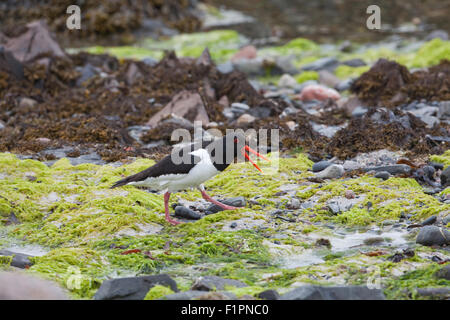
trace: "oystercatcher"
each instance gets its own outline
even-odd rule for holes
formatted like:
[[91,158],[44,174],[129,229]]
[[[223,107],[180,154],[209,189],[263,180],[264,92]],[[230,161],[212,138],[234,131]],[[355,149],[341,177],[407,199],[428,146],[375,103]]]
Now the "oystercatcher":
[[251,160],[247,151],[267,161],[268,159],[246,145],[244,134],[235,133],[227,135],[221,139],[210,141],[203,141],[200,143],[194,143],[186,147],[175,150],[170,154],[154,165],[140,172],[116,182],[111,188],[127,185],[132,185],[147,188],[156,191],[164,191],[165,219],[174,226],[181,223],[171,219],[169,215],[169,202],[170,194],[191,188],[198,188],[204,199],[219,206],[225,210],[232,210],[237,208],[222,203],[214,199],[206,193],[203,183],[213,177],[227,168],[231,163],[235,162],[239,152],[259,170],[262,172],[258,165]]

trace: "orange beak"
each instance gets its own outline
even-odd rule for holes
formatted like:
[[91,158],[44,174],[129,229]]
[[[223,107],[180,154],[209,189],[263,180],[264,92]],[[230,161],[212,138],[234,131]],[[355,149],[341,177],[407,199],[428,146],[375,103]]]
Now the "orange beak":
[[241,150],[242,155],[244,155],[247,160],[252,163],[254,167],[260,171],[262,174],[262,171],[255,162],[253,162],[249,156],[249,154],[244,151],[246,151],[250,152],[263,159],[269,162],[270,162],[270,160],[248,146],[244,146]]

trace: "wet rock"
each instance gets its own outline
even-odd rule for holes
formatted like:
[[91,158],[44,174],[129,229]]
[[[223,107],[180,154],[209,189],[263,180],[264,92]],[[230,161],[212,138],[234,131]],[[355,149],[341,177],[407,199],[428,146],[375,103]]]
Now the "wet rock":
[[11,272],[0,272],[0,300],[67,300],[68,298],[64,290],[53,282],[21,273]]
[[436,170],[440,170],[442,171],[444,167],[445,166],[441,163],[433,162],[431,162],[427,165],[431,166]]
[[33,265],[29,259],[29,258],[34,256],[32,256],[27,254],[13,252],[8,250],[0,250],[0,256],[13,256],[11,263],[11,266],[23,269],[28,268]]
[[430,217],[425,220],[420,224],[423,226],[425,226],[434,224],[437,220],[437,216],[435,215],[434,215]]
[[[219,200],[221,203],[232,206],[237,207],[245,207],[246,203],[245,197],[239,197],[231,198],[223,200]],[[206,214],[211,214],[216,213],[223,210],[222,208],[215,204],[210,205],[205,211]]]
[[275,290],[269,289],[270,290],[266,290],[258,294],[257,297],[264,300],[278,300],[280,297],[279,293]]
[[324,70],[324,69],[332,71],[339,65],[339,61],[335,58],[331,57],[326,57],[317,60],[311,63],[306,65],[301,68],[303,70],[311,71],[315,71]]
[[402,174],[406,174],[410,172],[411,171],[411,167],[405,164],[398,164],[394,165],[381,166],[373,167],[368,167],[363,170],[367,172],[370,171],[374,171],[378,173],[383,171],[387,172],[392,175]]
[[11,52],[16,59],[21,62],[26,62],[31,61],[43,55],[49,55],[53,57],[66,57],[66,55],[57,42],[52,37],[44,20],[29,22],[26,26],[28,30],[15,38],[10,38],[5,45],[6,49]]
[[278,86],[281,87],[294,88],[298,86],[298,84],[296,80],[290,75],[289,74],[284,74],[279,80],[278,82]]
[[322,161],[320,161],[313,164],[312,169],[313,172],[319,172],[325,169],[331,165],[332,165],[332,163],[328,161],[324,160]]
[[200,121],[203,125],[207,125],[209,122],[209,118],[201,97],[197,92],[188,91],[184,90],[174,96],[170,102],[161,110],[151,117],[151,118],[147,123],[148,126],[153,127],[157,126],[161,120],[173,115],[184,118],[192,122],[196,121]]
[[340,165],[332,164],[334,165],[331,165],[325,169],[315,174],[317,178],[326,179],[336,179],[342,177],[342,176],[344,173],[344,168]]
[[177,292],[178,291],[176,282],[166,274],[162,274],[160,275],[144,276],[138,277],[120,278],[105,280],[96,293],[94,297],[95,300],[143,300],[145,296],[152,287],[156,285],[162,285],[170,287],[173,291]]
[[320,286],[306,285],[297,288],[281,296],[280,300],[383,300],[386,298],[380,289],[370,289],[364,286]]
[[424,226],[420,231],[416,239],[416,243],[418,243],[427,246],[431,246],[436,245],[440,246],[445,245],[450,245],[450,233],[448,230],[434,226]]
[[344,169],[347,170],[356,170],[362,167],[362,165],[356,161],[352,160],[346,160],[343,164]]
[[176,206],[175,209],[175,216],[179,217],[193,220],[197,220],[201,218],[201,215],[198,213],[186,207],[182,206]]
[[446,188],[444,187],[450,186],[450,166],[449,166],[441,173],[440,178],[442,187]]
[[374,176],[376,178],[382,179],[385,180],[389,179],[391,176],[389,172],[385,171],[381,171],[377,172]]
[[245,46],[232,56],[231,61],[235,62],[236,61],[244,59],[250,59],[248,60],[255,59],[257,56],[257,50],[254,46],[250,45],[249,46]]
[[424,173],[429,179],[434,180],[435,168],[432,166],[424,166],[422,169]]
[[231,279],[227,279],[216,276],[205,276],[197,279],[192,286],[190,290],[207,291],[215,291],[224,290],[226,286],[231,286],[239,288],[243,287],[247,287],[247,284],[237,280]]
[[443,279],[450,280],[450,264],[448,264],[439,270],[435,272],[434,276],[439,279]]

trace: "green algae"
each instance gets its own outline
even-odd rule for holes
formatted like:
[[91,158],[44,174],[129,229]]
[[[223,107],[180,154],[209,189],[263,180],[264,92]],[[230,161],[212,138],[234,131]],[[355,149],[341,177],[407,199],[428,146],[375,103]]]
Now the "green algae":
[[316,51],[320,48],[317,44],[310,40],[303,38],[296,38],[281,46],[277,46],[264,48],[259,51],[262,54],[274,54],[286,56],[287,55],[298,55],[307,52]]
[[416,53],[414,57],[408,65],[410,67],[414,67],[419,68],[426,67],[439,64],[441,60],[445,59],[449,59],[450,55],[450,41],[440,39],[436,38],[424,44]]
[[116,57],[120,59],[132,59],[141,60],[146,58],[161,59],[164,55],[163,51],[157,50],[153,50],[141,47],[133,46],[104,47],[100,46],[96,46],[92,47],[89,47],[82,50],[92,54],[108,54]]
[[444,165],[444,169],[448,167],[450,164],[450,150],[446,150],[442,155],[431,155],[430,157],[430,161],[441,163]]
[[175,293],[174,292],[171,288],[161,285],[154,285],[156,286],[152,287],[146,295],[144,299],[145,300],[156,300],[162,298],[167,295]]
[[297,82],[298,83],[302,83],[306,81],[313,80],[318,80],[319,78],[319,74],[315,71],[305,71],[294,77]]
[[340,65],[334,71],[336,76],[341,79],[353,78],[357,78],[358,77],[362,74],[370,69],[370,67],[368,66],[352,67],[344,65]]

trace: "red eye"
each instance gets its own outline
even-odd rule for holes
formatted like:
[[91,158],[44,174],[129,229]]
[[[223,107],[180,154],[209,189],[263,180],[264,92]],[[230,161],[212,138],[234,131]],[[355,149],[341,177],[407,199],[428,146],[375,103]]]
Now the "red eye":
[[239,142],[238,138],[234,138],[234,143],[239,143]]

